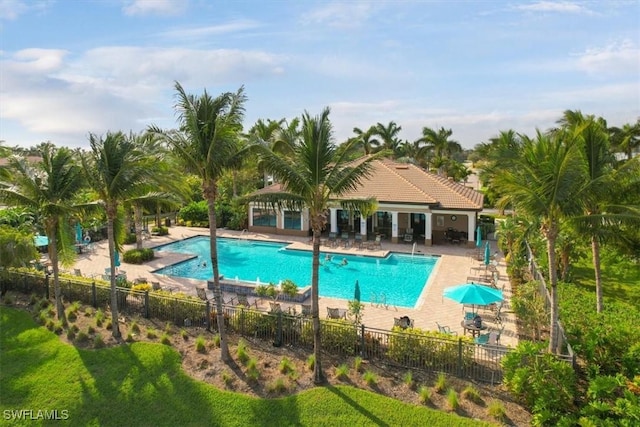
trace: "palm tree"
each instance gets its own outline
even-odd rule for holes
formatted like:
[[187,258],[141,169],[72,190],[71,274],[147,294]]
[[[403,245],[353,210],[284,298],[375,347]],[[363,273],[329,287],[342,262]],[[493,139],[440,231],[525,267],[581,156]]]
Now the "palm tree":
[[375,129],[371,127],[365,131],[357,127],[353,127],[353,132],[357,135],[353,137],[356,141],[354,148],[355,147],[360,147],[364,155],[370,155],[380,144],[378,140],[372,139],[373,133]]
[[[320,238],[321,232],[327,221],[327,212],[330,202],[340,202],[344,208],[366,212],[376,202],[372,199],[360,200],[340,200],[341,196],[357,187],[362,179],[370,174],[370,162],[387,153],[381,152],[376,155],[369,156],[358,162],[348,162],[348,153],[352,150],[350,146],[343,150],[337,150],[332,138],[332,129],[329,119],[330,108],[325,108],[320,116],[312,117],[306,111],[302,118],[302,135],[295,147],[295,155],[290,159],[286,159],[260,145],[254,146],[268,170],[272,172],[282,185],[282,191],[252,196],[249,200],[279,208],[283,207],[300,210],[304,207],[308,209],[311,229],[313,233],[313,246],[311,294],[312,298],[312,315],[314,335],[314,382],[318,384],[324,382],[324,375],[322,371],[319,311],[318,307]],[[355,140],[351,140],[348,145],[358,144]]]
[[78,207],[73,204],[75,199],[83,184],[82,171],[76,162],[72,151],[66,148],[57,148],[50,144],[42,144],[41,151],[42,162],[33,164],[28,162],[25,158],[11,157],[9,164],[12,171],[12,185],[8,187],[0,186],[0,199],[10,205],[24,207],[36,213],[43,223],[44,231],[49,240],[48,253],[53,271],[55,301],[59,320],[65,322],[64,309],[59,282],[59,260],[68,265],[75,257],[73,247],[74,233],[69,220]]
[[581,207],[579,201],[574,197],[579,191],[584,182],[584,167],[580,155],[580,147],[573,139],[561,134],[545,135],[538,131],[536,139],[525,138],[520,153],[520,157],[507,168],[498,171],[493,183],[502,195],[498,202],[498,207],[512,206],[519,214],[538,219],[541,233],[546,239],[548,256],[548,272],[551,291],[551,311],[549,352],[558,351],[558,311],[555,242],[565,218],[580,212]]
[[424,142],[428,148],[434,155],[434,163],[439,164],[438,173],[441,174],[444,172],[444,168],[449,162],[454,154],[461,152],[462,148],[457,141],[448,139],[452,136],[452,130],[442,127],[437,131],[427,127],[424,127],[422,132],[423,136],[416,142]]
[[398,135],[402,129],[402,127],[397,125],[394,121],[390,121],[386,126],[379,122],[368,131],[373,135],[376,135],[380,137],[381,141],[374,139],[370,140],[370,144],[380,146],[376,151],[385,150],[394,156],[395,158],[401,143]]
[[215,98],[211,97],[206,90],[200,97],[186,93],[180,84],[176,81],[175,86],[178,96],[177,110],[179,114],[180,130],[171,132],[164,132],[152,126],[152,131],[162,136],[171,146],[190,172],[197,174],[201,178],[203,197],[207,201],[210,233],[211,264],[214,276],[214,291],[222,360],[227,362],[230,358],[225,330],[218,265],[216,217],[215,207],[218,194],[218,182],[225,171],[236,162],[246,98],[243,86],[235,93],[224,93]]
[[627,157],[627,160],[631,160],[634,152],[640,148],[640,117],[635,124],[626,124],[621,128],[614,127],[610,128],[612,142],[615,147],[625,153]]
[[591,245],[596,287],[596,308],[598,313],[603,312],[603,288],[601,271],[600,252],[601,245],[618,237],[617,228],[620,224],[631,224],[639,221],[631,206],[622,206],[611,196],[617,193],[613,187],[622,187],[630,181],[625,179],[625,175],[634,171],[629,168],[630,162],[616,170],[616,159],[610,148],[609,135],[605,120],[591,115],[585,116],[579,111],[573,111],[567,110],[559,122],[563,126],[558,132],[570,132],[580,143],[582,158],[585,164],[587,173],[584,189],[573,197],[581,197],[584,203],[584,212],[572,219],[574,224],[580,234],[589,236]]
[[[115,251],[121,249],[121,242],[120,237],[122,233],[121,210],[123,203],[139,195],[151,183],[155,182],[158,165],[157,159],[137,144],[134,138],[128,138],[121,132],[108,133],[104,138],[89,134],[90,151],[82,154],[82,164],[86,180],[97,196],[98,202],[105,209],[107,220],[107,229],[111,271],[115,273]],[[114,338],[119,339],[121,335],[119,328],[116,274],[111,274],[111,294],[112,334]]]

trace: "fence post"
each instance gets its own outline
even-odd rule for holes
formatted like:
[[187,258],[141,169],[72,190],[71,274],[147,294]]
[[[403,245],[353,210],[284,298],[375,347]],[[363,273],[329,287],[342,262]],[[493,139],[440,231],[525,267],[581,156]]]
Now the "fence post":
[[360,324],[360,336],[361,358],[365,360],[366,355],[365,346],[365,328],[364,324]]
[[280,347],[282,344],[282,311],[278,311],[277,313],[276,326],[276,338],[274,343],[272,344],[276,347]]
[[462,339],[458,337],[458,348],[457,367],[457,375],[458,377],[462,377]]
[[97,291],[95,281],[93,281],[91,285],[92,287],[92,306],[95,308],[97,308]]
[[144,299],[145,308],[144,317],[148,319],[150,315],[149,304],[149,291],[147,290],[145,290]]
[[[210,324],[211,324],[210,320],[211,318],[211,307],[210,302],[208,299],[206,302],[206,314],[205,323],[207,331],[211,332]],[[218,325],[218,331],[220,331],[220,325]]]

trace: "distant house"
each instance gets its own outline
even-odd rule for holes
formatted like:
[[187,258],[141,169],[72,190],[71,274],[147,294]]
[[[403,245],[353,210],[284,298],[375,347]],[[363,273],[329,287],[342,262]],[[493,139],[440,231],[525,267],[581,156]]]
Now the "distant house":
[[[450,242],[474,245],[479,211],[483,210],[483,195],[477,191],[446,178],[426,171],[412,164],[398,163],[388,159],[372,161],[372,174],[356,190],[344,195],[342,198],[358,198],[375,197],[378,202],[378,210],[371,216],[364,218],[358,213],[342,209],[338,206],[330,208],[326,232],[342,233],[346,232],[360,234],[367,240],[372,240],[378,235],[395,243],[405,241],[428,245]],[[309,224],[308,211],[282,211],[276,212],[256,204],[249,204],[249,231],[286,235],[309,235]],[[279,183],[258,190],[258,193],[282,191]]]

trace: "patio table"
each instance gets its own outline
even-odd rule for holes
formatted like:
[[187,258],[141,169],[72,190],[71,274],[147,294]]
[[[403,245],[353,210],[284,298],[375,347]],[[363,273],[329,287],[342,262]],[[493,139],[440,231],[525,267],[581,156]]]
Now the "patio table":
[[476,327],[473,320],[463,320],[461,321],[461,325],[463,329],[465,336],[468,329],[469,330],[474,338],[480,334],[480,333],[488,328],[483,322],[480,328]]

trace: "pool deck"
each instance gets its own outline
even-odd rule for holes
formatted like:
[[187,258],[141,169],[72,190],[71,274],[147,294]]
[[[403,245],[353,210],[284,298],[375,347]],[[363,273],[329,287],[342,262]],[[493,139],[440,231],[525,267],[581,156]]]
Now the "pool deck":
[[[388,330],[394,325],[394,317],[408,316],[415,321],[414,326],[422,329],[437,330],[437,322],[462,335],[463,308],[461,304],[442,297],[443,290],[447,287],[465,283],[470,275],[474,277],[483,272],[484,266],[470,255],[474,250],[462,245],[447,244],[428,247],[417,245],[415,254],[438,255],[442,258],[432,272],[429,282],[420,296],[415,308],[388,306],[377,306],[364,302],[363,321],[366,326]],[[174,291],[196,296],[196,286],[206,286],[205,281],[169,277],[151,273],[155,270],[189,258],[189,255],[159,252],[154,260],[142,265],[122,264],[120,270],[126,271],[128,280],[132,281],[141,276],[150,281],[159,281],[164,288],[173,288]],[[506,275],[506,267],[503,257],[499,256],[497,268],[501,279],[497,282],[498,289],[504,286],[505,304],[501,312],[504,328],[500,341],[501,346],[517,346],[517,337],[514,314],[510,310],[511,287]],[[79,269],[84,276],[102,277],[105,268],[109,266],[108,244],[106,240],[96,243],[94,252],[80,254],[73,268]],[[253,233],[219,229],[217,235],[221,237],[244,238],[258,240],[289,242],[294,249],[312,250],[309,238]],[[168,236],[153,236],[142,243],[144,247],[153,247],[190,237],[200,235],[208,236],[208,229],[172,226]],[[353,255],[383,256],[390,252],[411,253],[413,246],[407,243],[393,244],[383,240],[382,250],[331,248],[323,245],[320,250]],[[348,308],[348,300],[320,297],[320,318],[326,317],[327,307]],[[496,243],[490,240],[491,254],[497,250]],[[269,305],[266,299],[262,302],[261,309],[268,309]],[[283,308],[287,308],[288,303],[282,303]],[[127,245],[125,249],[130,249],[134,245]],[[299,304],[295,308],[300,311]]]

